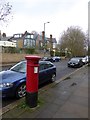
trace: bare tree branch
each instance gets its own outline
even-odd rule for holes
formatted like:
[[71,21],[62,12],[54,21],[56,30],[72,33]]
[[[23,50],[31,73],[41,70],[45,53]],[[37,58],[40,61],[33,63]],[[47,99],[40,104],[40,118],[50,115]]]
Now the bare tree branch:
[[9,19],[10,14],[11,16],[12,9],[12,5],[9,4],[9,2],[5,3],[1,2],[0,5],[0,21],[7,22]]

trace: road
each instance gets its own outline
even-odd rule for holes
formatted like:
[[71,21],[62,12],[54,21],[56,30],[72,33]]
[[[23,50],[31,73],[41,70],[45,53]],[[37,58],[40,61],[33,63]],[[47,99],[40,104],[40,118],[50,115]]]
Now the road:
[[[56,64],[57,71],[57,75],[56,80],[58,80],[68,74],[76,70],[75,68],[68,68],[67,66],[67,62],[69,61],[65,60],[61,60],[60,62],[54,62],[55,66]],[[5,98],[7,99],[3,99],[2,102],[2,107],[4,107],[9,104],[15,101],[17,99],[13,98]],[[9,66],[1,68],[4,70],[5,70],[11,67]],[[43,89],[43,88],[44,87],[40,88]]]
[[63,60],[58,63],[57,61],[55,64],[57,68],[57,76],[56,80],[58,80],[64,76],[74,71],[75,70],[77,69],[75,68],[68,68],[67,65],[68,60]]

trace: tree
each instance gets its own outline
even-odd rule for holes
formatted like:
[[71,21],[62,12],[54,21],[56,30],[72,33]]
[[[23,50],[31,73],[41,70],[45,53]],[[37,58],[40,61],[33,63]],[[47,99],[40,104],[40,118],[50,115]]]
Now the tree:
[[67,52],[70,52],[72,56],[83,56],[85,53],[85,48],[84,50],[85,46],[85,35],[79,27],[76,27],[72,26],[70,27],[65,31],[63,32],[59,41],[60,45],[60,49],[62,50],[66,50],[67,48]]
[[11,13],[12,9],[12,5],[9,4],[9,2],[5,3],[5,0],[0,0],[0,22],[6,22],[10,19],[8,18]]

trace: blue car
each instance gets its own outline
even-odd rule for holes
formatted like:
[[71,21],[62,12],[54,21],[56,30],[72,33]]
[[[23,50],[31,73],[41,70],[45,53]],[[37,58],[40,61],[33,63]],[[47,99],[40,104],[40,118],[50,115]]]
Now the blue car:
[[[3,98],[8,97],[12,97],[21,98],[25,96],[26,94],[26,63],[27,65],[26,61],[22,61],[18,63],[9,69],[10,70],[2,71],[0,73],[0,93],[2,93],[1,96]],[[54,82],[56,79],[56,66],[52,63],[49,61],[39,61],[39,85],[45,83],[47,81],[49,81]]]

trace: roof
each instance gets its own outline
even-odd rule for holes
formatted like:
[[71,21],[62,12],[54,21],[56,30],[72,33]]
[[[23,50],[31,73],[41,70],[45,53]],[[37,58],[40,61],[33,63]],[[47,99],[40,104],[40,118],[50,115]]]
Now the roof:
[[[56,38],[52,38],[52,43],[57,43]],[[47,39],[50,41],[50,38]]]
[[12,37],[10,36],[8,37],[1,37],[1,41],[7,41]]
[[[42,41],[42,35],[40,35],[38,34],[36,38],[36,39]],[[55,43],[57,43],[56,38],[52,38],[52,42]],[[50,38],[46,37],[45,36],[45,41],[50,41]],[[37,38],[38,36],[38,39]]]
[[25,33],[21,33],[13,34],[12,40],[18,40],[21,39],[19,38],[24,39],[26,35],[35,35],[32,33],[28,33],[30,32],[25,31]]

